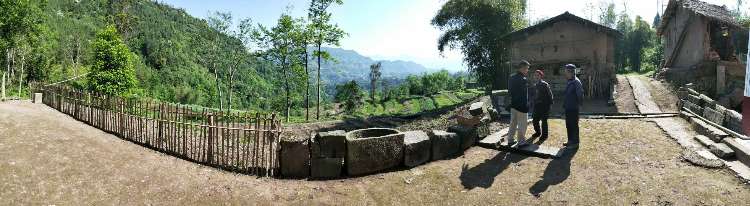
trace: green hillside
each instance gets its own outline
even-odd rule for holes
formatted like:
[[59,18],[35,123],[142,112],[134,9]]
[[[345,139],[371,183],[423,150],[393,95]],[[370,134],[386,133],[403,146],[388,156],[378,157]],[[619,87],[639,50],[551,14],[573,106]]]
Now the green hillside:
[[[128,11],[133,17],[132,29],[127,36],[126,43],[137,56],[136,71],[142,95],[166,101],[214,107],[218,106],[214,76],[205,65],[205,55],[210,53],[221,54],[229,53],[230,48],[242,45],[237,40],[221,34],[209,28],[205,20],[194,18],[181,9],[175,9],[170,6],[150,1],[136,1]],[[93,38],[95,32],[107,23],[110,5],[107,0],[86,0],[82,1],[50,0],[44,11],[44,26],[48,31],[51,57],[53,55],[48,81],[61,80],[85,72],[90,59],[91,55],[88,44]],[[257,97],[269,97],[276,92],[271,81],[276,73],[269,65],[261,61],[249,60],[240,64],[233,96],[237,100],[231,103],[237,108],[270,108],[269,102]],[[206,46],[218,41],[220,51],[212,51]],[[223,78],[219,86],[226,91],[228,84]]]

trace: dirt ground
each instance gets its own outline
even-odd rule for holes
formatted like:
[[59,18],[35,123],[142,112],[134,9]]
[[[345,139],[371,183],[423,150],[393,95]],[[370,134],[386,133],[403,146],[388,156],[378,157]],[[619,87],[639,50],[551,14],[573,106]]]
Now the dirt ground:
[[[581,120],[582,145],[580,149],[554,160],[523,156],[476,147],[467,150],[464,155],[448,160],[437,161],[415,168],[349,179],[321,181],[271,179],[236,174],[194,164],[135,145],[74,120],[45,106],[14,102],[0,103],[0,205],[158,204],[165,205],[202,204],[319,205],[495,205],[520,205],[524,204],[567,205],[571,204],[604,205],[642,204],[649,205],[742,205],[750,201],[750,186],[744,185],[725,169],[714,170],[692,166],[679,159],[681,148],[652,123],[639,120]],[[543,144],[559,146],[564,129],[561,120],[551,120],[552,136]]]
[[635,99],[633,95],[632,89],[629,82],[625,76],[621,75],[617,75],[616,80],[617,78],[617,83],[616,88],[617,94],[615,98],[615,101],[618,112],[625,113],[637,113],[638,109],[635,105]]

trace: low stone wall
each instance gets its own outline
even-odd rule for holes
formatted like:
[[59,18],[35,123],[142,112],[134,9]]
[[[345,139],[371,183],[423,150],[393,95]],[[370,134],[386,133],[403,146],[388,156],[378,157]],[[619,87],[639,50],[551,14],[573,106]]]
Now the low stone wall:
[[678,93],[682,107],[687,109],[694,113],[699,115],[712,122],[738,133],[742,134],[741,122],[742,118],[741,114],[733,110],[725,108],[716,101],[707,96],[708,95],[701,94],[692,89],[682,87]]
[[365,175],[400,167],[414,167],[432,161],[455,157],[467,149],[475,145],[478,140],[489,135],[489,124],[491,120],[486,104],[474,103],[469,112],[473,117],[463,117],[464,121],[450,127],[449,131],[433,130],[428,132],[420,131],[411,131],[401,132],[393,129],[383,128],[373,128],[357,130],[347,132],[342,130],[323,132],[312,134],[310,138],[299,140],[284,140],[281,144],[280,156],[282,177],[289,178],[303,178],[328,179],[341,177],[345,173],[354,176]]

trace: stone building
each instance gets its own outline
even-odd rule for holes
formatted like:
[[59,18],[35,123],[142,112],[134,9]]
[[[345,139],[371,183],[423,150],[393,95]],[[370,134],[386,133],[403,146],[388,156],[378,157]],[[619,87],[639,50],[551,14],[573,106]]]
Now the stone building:
[[[697,0],[671,0],[664,12],[661,23],[657,29],[657,34],[661,36],[664,46],[664,57],[663,68],[659,75],[677,85],[692,83],[701,92],[719,100],[724,105],[735,109],[740,104],[744,85],[745,65],[742,61],[744,54],[739,54],[737,46],[743,47],[740,42],[746,42],[747,30],[739,24],[725,7],[710,4]],[[738,38],[745,38],[744,41]]]
[[510,44],[511,62],[517,62],[523,59],[528,60],[532,65],[530,70],[542,69],[545,73],[546,79],[551,85],[553,92],[560,93],[564,92],[566,81],[564,77],[563,64],[574,64],[579,68],[578,75],[583,84],[585,96],[589,98],[610,98],[615,81],[616,70],[614,62],[615,46],[616,39],[621,38],[622,34],[618,31],[582,18],[566,12],[562,14],[526,28],[525,28],[501,37]]

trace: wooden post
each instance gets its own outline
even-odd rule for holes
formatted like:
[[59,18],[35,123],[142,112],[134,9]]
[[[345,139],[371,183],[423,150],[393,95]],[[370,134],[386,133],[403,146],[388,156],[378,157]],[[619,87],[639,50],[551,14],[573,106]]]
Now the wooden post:
[[2,81],[0,91],[1,95],[0,97],[0,101],[5,101],[6,95],[6,88],[5,84],[6,80],[6,73],[4,72],[2,76]]
[[215,134],[214,135],[215,129],[215,122],[214,115],[209,113],[208,118],[209,127],[208,130],[208,137],[207,144],[208,148],[207,153],[208,159],[208,163],[211,164],[213,163],[213,145]]

